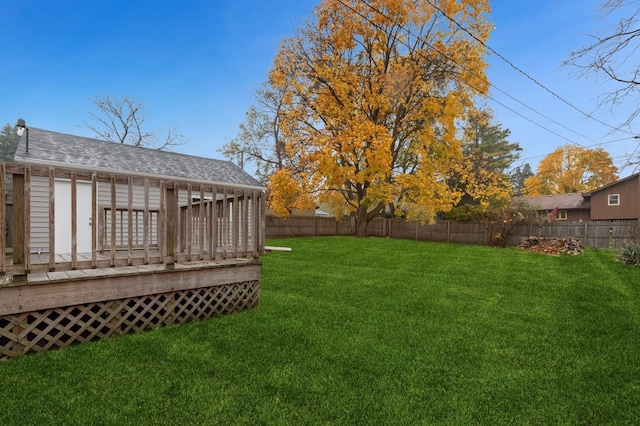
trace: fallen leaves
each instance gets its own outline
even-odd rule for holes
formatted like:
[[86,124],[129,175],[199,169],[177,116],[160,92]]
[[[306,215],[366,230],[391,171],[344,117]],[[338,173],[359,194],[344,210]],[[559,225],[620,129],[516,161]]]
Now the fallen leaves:
[[567,254],[578,255],[582,253],[584,249],[580,241],[574,238],[556,238],[531,236],[523,238],[519,246],[518,247],[525,250],[552,255]]

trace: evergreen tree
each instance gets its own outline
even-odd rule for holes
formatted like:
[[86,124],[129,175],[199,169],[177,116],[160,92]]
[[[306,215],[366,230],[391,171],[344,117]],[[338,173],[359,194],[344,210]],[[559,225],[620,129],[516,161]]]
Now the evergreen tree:
[[510,175],[513,192],[515,196],[521,196],[525,185],[525,180],[530,177],[534,175],[534,174],[529,163],[525,163],[522,167],[519,166],[514,169]]
[[5,124],[5,125],[0,133],[0,161],[5,162],[9,161],[13,161],[16,149],[18,144],[19,138],[14,127],[9,124]]
[[518,143],[513,143],[508,140],[511,133],[509,129],[502,129],[499,123],[492,123],[492,113],[488,110],[482,110],[471,116],[465,129],[465,136],[462,147],[463,155],[471,159],[474,163],[488,171],[503,174],[511,167],[512,163],[518,159],[522,149]]

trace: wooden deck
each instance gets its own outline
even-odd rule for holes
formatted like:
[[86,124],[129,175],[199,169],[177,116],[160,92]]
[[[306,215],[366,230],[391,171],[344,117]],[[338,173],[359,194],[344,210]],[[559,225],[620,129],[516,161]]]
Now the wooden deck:
[[28,274],[25,280],[9,281],[0,286],[0,361],[26,353],[46,350],[164,326],[222,315],[254,308],[258,305],[261,262],[250,258],[181,262],[170,265],[148,265],[101,268]]
[[[180,323],[251,309],[258,305],[261,264],[257,258],[264,252],[264,227],[265,195],[261,189],[185,179],[87,171],[11,163],[0,165],[0,186],[4,187],[5,174],[13,175],[11,215],[7,215],[8,210],[4,191],[0,191],[0,223],[7,223],[10,234],[0,232],[0,360],[29,353]],[[63,180],[70,184],[70,200],[66,210],[61,209],[63,197],[56,199],[56,182]],[[84,188],[90,186],[90,212],[79,212],[77,205],[88,201],[77,195],[80,182]],[[70,230],[56,227],[56,217],[69,221]]]
[[[116,250],[113,259],[109,250],[102,253],[96,253],[95,260],[91,253],[78,253],[75,262],[70,254],[56,254],[53,263],[49,253],[31,253],[30,258],[30,269],[27,274],[54,272],[88,270],[100,269],[117,267],[153,265],[163,267],[174,259],[179,263],[209,262],[214,263],[228,259],[244,259],[244,253],[218,248],[215,257],[208,253],[200,254],[199,250],[195,249],[190,253],[183,253],[173,257],[166,256],[162,258],[159,250],[134,250],[130,252],[126,250]],[[22,272],[22,265],[14,267],[12,254],[8,253],[4,258],[8,277]]]
[[[98,259],[107,266],[95,268],[38,272],[29,273],[24,279],[14,280],[12,276],[6,275],[0,278],[0,288],[10,286],[29,285],[70,281],[94,278],[116,278],[131,275],[158,273],[169,270],[176,270],[180,271],[218,268],[222,267],[243,265],[255,263],[254,258],[238,258],[203,260],[184,260],[173,265],[161,264],[144,264],[140,263],[128,265],[128,256],[120,256],[123,265],[114,267],[108,266],[111,257],[102,255],[103,259]],[[59,266],[70,262],[68,255],[56,256]],[[33,255],[32,262],[39,262],[44,256],[48,262],[48,254]],[[91,254],[86,254],[81,258],[80,263],[91,262]],[[45,268],[44,263],[40,264],[33,264]]]

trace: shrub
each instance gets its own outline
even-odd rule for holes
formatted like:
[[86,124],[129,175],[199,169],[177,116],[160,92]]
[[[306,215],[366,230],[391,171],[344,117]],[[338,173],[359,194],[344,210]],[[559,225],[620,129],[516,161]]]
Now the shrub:
[[617,253],[616,259],[621,262],[625,264],[640,267],[640,244],[631,242],[633,243],[628,243],[621,249]]

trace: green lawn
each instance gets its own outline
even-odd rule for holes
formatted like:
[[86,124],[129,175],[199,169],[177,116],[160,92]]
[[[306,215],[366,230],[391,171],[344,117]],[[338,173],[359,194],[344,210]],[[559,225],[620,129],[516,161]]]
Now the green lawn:
[[0,425],[91,424],[350,424],[640,424],[640,270],[615,263],[611,252],[589,250],[581,256],[547,256],[518,250],[393,240],[331,237],[269,241],[271,245],[292,246],[293,252],[272,252],[264,257],[260,307],[254,311],[0,362]]

